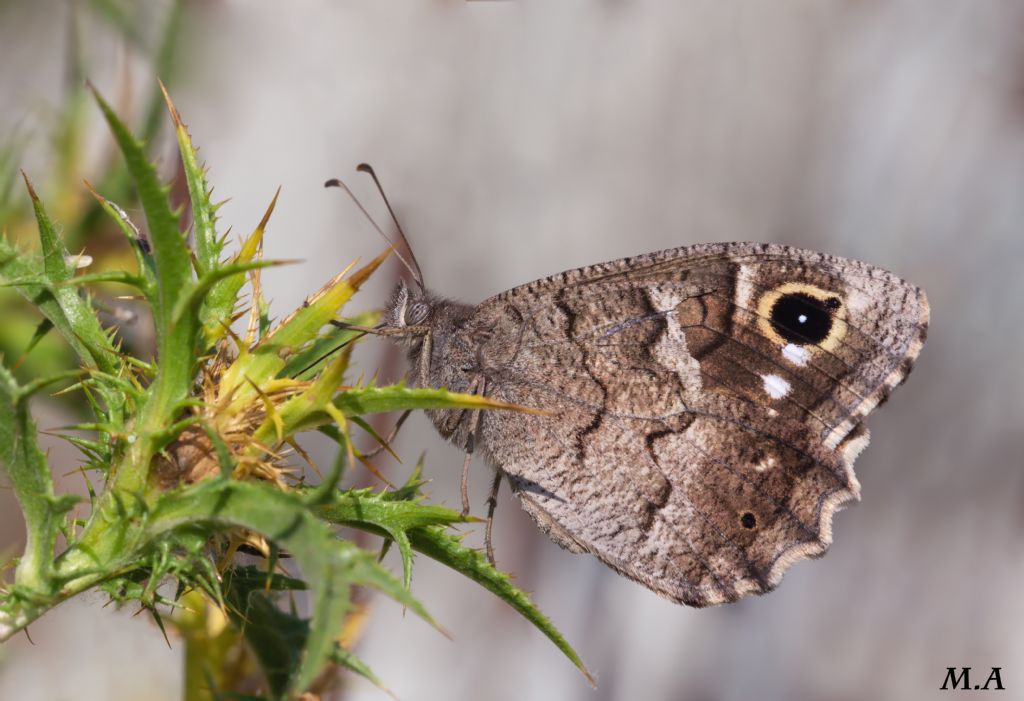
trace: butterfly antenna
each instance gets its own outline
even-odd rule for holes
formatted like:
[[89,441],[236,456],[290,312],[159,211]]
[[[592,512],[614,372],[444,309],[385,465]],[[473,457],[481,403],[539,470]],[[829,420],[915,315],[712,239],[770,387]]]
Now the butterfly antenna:
[[421,290],[425,290],[422,272],[411,246],[405,234],[374,170],[368,163],[362,163],[357,166],[357,171],[369,174],[383,200],[395,226],[410,256],[411,261],[415,267],[414,277]]
[[[342,180],[335,178],[325,181],[324,188],[335,187],[343,189],[344,191],[356,205],[364,216],[371,224],[381,237],[395,249],[395,254],[413,277],[420,289],[423,290],[422,276],[419,272],[418,263],[414,268],[402,254],[395,243],[381,228],[346,184]],[[402,234],[402,240],[408,248],[408,243]],[[409,251],[411,254],[411,247]]]

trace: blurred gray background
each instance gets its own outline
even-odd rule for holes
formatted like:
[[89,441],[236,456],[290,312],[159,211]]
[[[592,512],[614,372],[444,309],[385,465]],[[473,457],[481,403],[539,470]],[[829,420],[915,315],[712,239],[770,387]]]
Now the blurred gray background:
[[[374,163],[417,251],[430,287],[472,302],[521,283],[592,262],[698,242],[724,240],[776,241],[864,259],[926,288],[933,308],[930,338],[908,383],[868,421],[873,443],[856,464],[864,500],[836,517],[834,546],[824,560],[796,565],[774,594],[707,611],[669,604],[584,556],[572,555],[549,543],[506,492],[499,503],[495,542],[500,567],[511,571],[573,643],[600,683],[596,692],[542,636],[499,601],[458,575],[423,559],[416,566],[413,591],[455,636],[451,642],[389,601],[378,601],[358,652],[401,699],[575,699],[816,700],[940,698],[947,666],[1002,667],[1006,698],[1024,698],[1024,606],[1018,593],[1024,576],[1024,372],[1021,365],[1024,235],[1024,4],[1018,0],[756,1],[368,2],[308,1],[288,3],[192,2],[183,16],[181,64],[171,90],[224,198],[222,227],[251,231],[278,184],[284,189],[266,241],[267,257],[306,260],[263,276],[279,316],[351,260],[376,254],[382,244],[348,201],[320,186],[327,177],[345,176],[382,220],[383,209],[354,165]],[[0,648],[0,699],[178,699],[181,646],[168,647],[148,619],[104,610],[100,595],[69,603],[32,626],[33,647],[22,637]],[[0,2],[0,134],[58,97],[65,58],[67,2]],[[457,506],[460,457],[417,415],[397,441],[408,466],[424,447],[434,500]],[[155,76],[115,36],[97,24],[88,42],[95,82],[110,94],[131,65],[133,84],[148,92]],[[369,375],[379,362],[400,363],[377,341],[365,344],[360,363]],[[381,691],[350,676],[341,699],[382,699]],[[356,300],[364,308],[382,305],[393,269]],[[491,471],[474,465],[473,507],[482,509]],[[45,142],[26,153],[28,167],[44,172]],[[1,541],[16,546],[17,516],[6,514]],[[384,465],[398,479],[409,468]]]

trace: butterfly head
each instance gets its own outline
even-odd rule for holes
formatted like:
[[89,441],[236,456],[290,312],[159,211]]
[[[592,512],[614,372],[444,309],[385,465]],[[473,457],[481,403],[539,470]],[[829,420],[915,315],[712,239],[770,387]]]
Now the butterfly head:
[[[472,314],[473,307],[440,297],[418,286],[411,286],[402,281],[397,284],[385,309],[377,333],[389,336],[408,352],[413,367],[420,367],[422,363],[428,364],[421,369],[421,376],[429,367],[434,353],[444,353],[452,336]],[[425,348],[431,348],[433,352],[421,357]],[[425,376],[419,379],[426,383]]]
[[381,322],[380,327],[389,331],[389,335],[413,339],[429,332],[429,322],[433,308],[433,301],[425,290],[413,289],[407,286],[405,282],[401,280],[395,288],[385,309]]

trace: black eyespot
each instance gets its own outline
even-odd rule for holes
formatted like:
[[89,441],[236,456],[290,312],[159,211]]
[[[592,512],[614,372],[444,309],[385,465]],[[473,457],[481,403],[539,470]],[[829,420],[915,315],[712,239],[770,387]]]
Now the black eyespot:
[[753,529],[756,525],[757,522],[754,514],[750,512],[745,512],[741,518],[741,523],[744,528],[749,529]]
[[415,302],[406,309],[405,316],[405,321],[406,325],[416,325],[422,322],[427,316],[429,311],[429,307],[426,303],[420,302]]
[[771,325],[778,335],[788,342],[796,344],[817,344],[827,339],[831,331],[833,323],[832,313],[841,306],[841,301],[834,297],[822,300],[803,293],[789,293],[778,298],[773,305],[770,314]]

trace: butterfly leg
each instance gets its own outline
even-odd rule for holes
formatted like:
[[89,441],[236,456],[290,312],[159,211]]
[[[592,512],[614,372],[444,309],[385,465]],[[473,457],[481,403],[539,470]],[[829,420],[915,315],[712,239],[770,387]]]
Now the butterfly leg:
[[371,459],[387,448],[395,438],[405,421],[411,414],[412,410],[405,410],[401,415],[393,428],[384,440],[382,444],[378,446],[368,453],[363,456],[364,459]]
[[420,376],[419,381],[421,387],[429,387],[429,377],[430,359],[432,355],[432,339],[430,334],[426,334],[423,338],[421,350],[419,373]]
[[[466,453],[464,460],[460,485],[460,489],[462,505],[462,516],[467,516],[470,511],[470,507],[468,491],[469,469],[473,454],[476,434],[480,416],[480,409],[475,409],[470,412],[465,449]],[[483,393],[483,381],[478,375],[471,382],[466,391],[467,394]],[[459,424],[465,415],[464,410],[459,419]]]
[[500,470],[496,470],[494,479],[493,479],[489,496],[487,500],[488,511],[485,529],[485,546],[488,560],[492,566],[496,566],[495,558],[492,543],[492,530],[494,513],[496,508],[498,493],[504,473]]
[[469,471],[471,461],[474,450],[475,434],[479,419],[480,409],[474,409],[470,415],[468,436],[460,486],[462,505],[462,516],[468,515],[470,511],[470,507],[468,491]]

